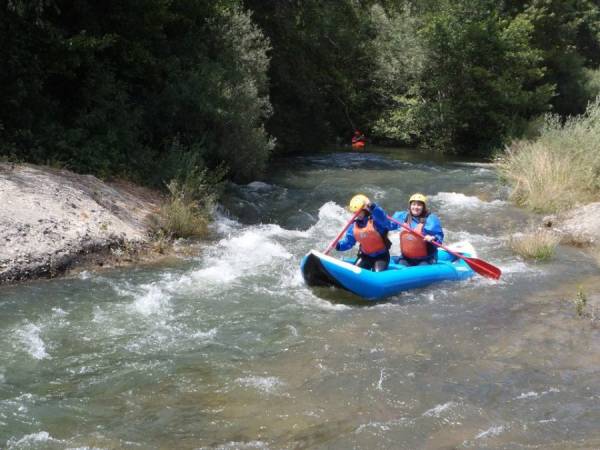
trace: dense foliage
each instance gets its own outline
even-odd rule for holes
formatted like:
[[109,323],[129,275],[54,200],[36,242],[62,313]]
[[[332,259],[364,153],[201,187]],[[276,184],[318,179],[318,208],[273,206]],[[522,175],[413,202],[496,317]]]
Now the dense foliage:
[[80,171],[92,171],[101,175],[118,174],[146,180],[168,179],[192,160],[202,166],[215,167],[222,162],[228,164],[232,177],[247,178],[261,173],[274,142],[264,131],[264,121],[270,114],[267,79],[269,41],[235,1],[141,0],[109,1],[15,0],[2,7],[1,25],[2,55],[0,125],[2,129],[2,151],[18,158],[38,162],[57,162]]
[[547,111],[562,117],[582,113],[600,88],[600,6],[594,0],[532,0],[528,2],[481,0],[340,0],[332,3],[315,0],[125,0],[119,1],[9,0],[0,7],[0,154],[14,159],[57,164],[98,174],[124,176],[157,185],[176,178],[182,184],[188,172],[205,173],[215,170],[237,180],[247,180],[263,173],[274,147],[278,153],[314,151],[335,141],[346,143],[353,128],[360,128],[378,142],[432,147],[441,151],[487,156],[504,143],[529,131],[528,124]]
[[[597,68],[599,62],[595,51],[599,42],[598,16],[599,8],[591,2],[572,0],[535,0],[527,5],[522,2],[500,2],[485,0],[437,0],[417,9],[408,2],[383,16],[379,10],[374,10],[374,18],[381,24],[377,43],[378,53],[391,54],[379,67],[379,73],[387,73],[388,93],[379,119],[374,125],[374,132],[381,137],[392,137],[405,143],[427,145],[445,152],[454,151],[464,154],[486,155],[511,138],[520,136],[526,131],[528,121],[549,110],[564,115],[583,112],[587,103],[597,92],[587,68]],[[397,67],[392,71],[388,66],[395,63]]]
[[270,75],[271,82],[270,91],[274,113],[268,124],[269,131],[278,138],[280,150],[297,152],[315,151],[338,136],[348,136],[354,127],[364,125],[375,112],[369,98],[373,85],[371,74],[376,53],[372,47],[374,33],[367,9],[359,2],[348,0],[329,2],[315,0],[268,2],[261,0],[247,0],[245,4],[254,10],[254,17],[268,36],[272,44]]

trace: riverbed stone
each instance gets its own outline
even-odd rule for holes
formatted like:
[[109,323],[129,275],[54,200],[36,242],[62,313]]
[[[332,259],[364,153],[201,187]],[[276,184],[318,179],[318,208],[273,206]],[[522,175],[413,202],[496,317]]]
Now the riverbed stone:
[[159,193],[123,182],[107,183],[91,175],[79,175],[66,170],[24,164],[20,165],[0,163],[0,243],[0,284],[14,281],[43,276],[54,276],[80,263],[89,255],[95,255],[97,263],[114,257],[113,249],[126,246],[129,252],[149,244],[147,216],[157,212],[162,199]]
[[562,241],[565,243],[585,246],[592,245],[600,245],[600,202],[595,202],[558,214],[544,217],[542,220],[543,225],[552,229],[561,235]]

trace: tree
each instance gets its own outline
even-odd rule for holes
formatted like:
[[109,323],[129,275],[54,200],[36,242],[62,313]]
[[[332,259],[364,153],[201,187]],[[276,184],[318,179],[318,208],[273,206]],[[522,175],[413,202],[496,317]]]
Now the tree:
[[[533,25],[525,16],[519,15],[512,20],[501,14],[493,1],[461,0],[457,1],[441,0],[418,19],[411,21],[417,28],[415,40],[424,52],[412,57],[414,70],[409,82],[397,83],[389,95],[396,106],[387,110],[383,120],[398,119],[398,127],[404,125],[421,144],[433,147],[445,152],[456,151],[465,154],[486,154],[524,126],[527,119],[546,110],[554,86],[543,82],[544,71],[541,52],[530,46]],[[395,25],[405,27],[399,34],[404,33],[409,19]],[[404,56],[408,54],[406,50],[400,50]]]
[[33,162],[58,161],[78,171],[89,171],[102,175],[124,175],[136,179],[160,183],[184,161],[194,160],[199,165],[215,168],[226,162],[234,179],[249,179],[259,174],[264,167],[274,143],[264,130],[264,123],[271,111],[268,96],[268,41],[236,0],[209,1],[205,0],[133,0],[96,2],[84,0],[75,3],[59,0],[29,2],[13,0],[0,10],[0,36],[3,42],[0,56],[4,69],[0,76],[0,121],[2,153]]
[[546,70],[543,82],[556,85],[556,94],[551,101],[554,111],[564,116],[583,113],[592,96],[586,89],[586,67],[597,68],[600,63],[600,8],[590,0],[532,0],[521,14],[533,24],[532,45],[541,50]]
[[270,92],[274,113],[267,126],[270,133],[278,139],[280,152],[314,151],[339,136],[349,137],[353,127],[361,127],[368,122],[372,109],[370,94],[373,53],[370,47],[373,33],[368,15],[368,8],[359,2],[348,0],[333,2],[322,2],[317,0],[265,2],[260,0],[246,0],[246,5],[253,10],[255,18],[271,41]]

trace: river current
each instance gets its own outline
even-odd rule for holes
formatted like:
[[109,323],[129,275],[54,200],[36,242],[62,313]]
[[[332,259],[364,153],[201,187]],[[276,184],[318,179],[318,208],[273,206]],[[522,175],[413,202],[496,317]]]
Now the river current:
[[[508,237],[540,219],[511,205],[492,167],[482,164],[430,159],[399,150],[382,153],[325,153],[274,164],[267,179],[244,185],[230,185],[216,216],[209,245],[190,245],[187,258],[177,262],[99,272],[84,271],[61,279],[39,281],[0,288],[0,448],[62,449],[69,448],[218,448],[222,449],[363,448],[425,449],[476,448],[533,449],[600,448],[600,330],[589,320],[577,317],[573,303],[577,291],[600,292],[600,272],[596,261],[582,249],[561,246],[555,259],[545,264],[524,261],[507,248]],[[337,289],[307,289],[298,270],[301,257],[312,248],[323,250],[351,216],[344,207],[355,193],[364,193],[391,213],[405,207],[409,195],[417,190],[429,195],[432,210],[441,217],[448,243],[470,241],[481,258],[500,267],[504,274],[498,283],[478,276],[460,283],[445,283],[397,295],[382,302],[367,303]],[[399,241],[392,235],[395,253]]]

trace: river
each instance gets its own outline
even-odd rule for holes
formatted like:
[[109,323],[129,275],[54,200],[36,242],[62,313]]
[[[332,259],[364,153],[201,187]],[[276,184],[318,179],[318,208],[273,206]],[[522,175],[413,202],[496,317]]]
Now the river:
[[[61,279],[39,281],[0,288],[0,448],[62,449],[67,448],[218,448],[222,449],[289,448],[386,448],[409,449],[482,448],[531,449],[600,448],[600,330],[588,319],[577,318],[572,301],[579,289],[600,292],[600,272],[596,262],[582,249],[561,246],[555,259],[545,264],[523,261],[507,248],[508,236],[540,218],[513,207],[507,200],[507,191],[489,165],[428,158],[399,150],[380,153],[322,153],[274,164],[266,181],[229,186],[216,219],[210,244],[190,246],[189,257],[177,262],[100,272],[83,272]],[[447,243],[470,241],[481,258],[500,267],[504,274],[498,283],[478,276],[461,283],[445,283],[401,294],[378,303],[360,302],[350,294],[331,289],[310,290],[304,285],[299,269],[300,258],[312,248],[323,250],[350,218],[344,207],[353,195],[362,192],[391,212],[405,208],[408,196],[417,190],[429,194],[431,207],[442,219]]]

